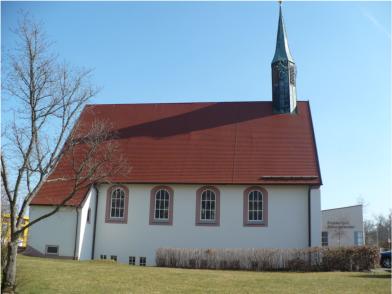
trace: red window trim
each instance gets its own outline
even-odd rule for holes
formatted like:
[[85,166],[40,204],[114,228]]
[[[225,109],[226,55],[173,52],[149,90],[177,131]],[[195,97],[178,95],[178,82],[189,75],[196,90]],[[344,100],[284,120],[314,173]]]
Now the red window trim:
[[[152,225],[172,225],[173,223],[173,210],[174,192],[172,188],[168,186],[167,186],[159,185],[161,186],[156,186],[151,190],[150,197],[150,207],[149,224]],[[162,189],[167,190],[169,194],[169,205],[168,220],[157,220],[154,218],[155,212],[155,193]]]
[[[219,226],[220,224],[220,193],[219,189],[213,186],[203,186],[196,191],[196,206],[195,225],[198,226]],[[210,190],[214,192],[216,196],[216,214],[215,221],[209,221],[201,220],[200,217],[200,212],[201,206],[200,208],[201,197],[202,193],[206,190]]]
[[[258,186],[253,186],[244,190],[243,199],[243,224],[244,226],[257,227],[267,227],[268,225],[268,193],[266,189],[262,187]],[[263,221],[259,222],[249,221],[248,218],[248,196],[251,191],[259,191],[262,193],[263,197]]]
[[[127,187],[122,185],[113,185],[108,189],[107,193],[106,206],[105,223],[127,224],[128,216],[128,209],[129,195],[129,191]],[[120,188],[124,190],[125,194],[125,198],[124,205],[125,205],[124,210],[124,217],[122,218],[111,218],[110,215],[111,195],[113,190],[118,189],[116,188]]]

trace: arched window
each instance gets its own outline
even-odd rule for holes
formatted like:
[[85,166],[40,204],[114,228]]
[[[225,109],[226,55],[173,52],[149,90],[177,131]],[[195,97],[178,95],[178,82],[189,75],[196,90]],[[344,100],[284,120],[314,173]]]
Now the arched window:
[[267,190],[258,186],[248,188],[244,192],[244,203],[243,216],[244,226],[267,226],[268,216],[268,194]]
[[157,220],[168,220],[169,214],[169,200],[170,196],[168,191],[164,189],[159,189],[155,194],[155,204],[154,219]]
[[202,187],[197,191],[196,196],[196,225],[219,225],[220,219],[219,221],[220,213],[220,194],[218,189],[214,187]]
[[152,189],[150,199],[150,224],[162,224],[171,225],[173,216],[173,191],[170,187],[166,186],[157,186]]
[[114,186],[108,189],[107,201],[106,214],[106,222],[115,223],[127,223],[128,205],[128,189],[123,186]]
[[122,218],[124,217],[125,203],[125,193],[123,189],[121,188],[117,188],[112,191],[111,196],[111,197],[110,218]]
[[200,221],[215,221],[216,217],[216,197],[215,193],[211,190],[207,189],[202,192],[201,199],[201,200]]
[[251,221],[260,222],[263,220],[263,197],[262,193],[258,190],[253,190],[248,193],[248,221],[253,222]]

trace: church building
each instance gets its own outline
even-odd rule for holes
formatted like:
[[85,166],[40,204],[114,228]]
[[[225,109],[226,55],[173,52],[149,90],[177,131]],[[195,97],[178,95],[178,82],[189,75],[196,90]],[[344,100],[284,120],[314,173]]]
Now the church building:
[[[31,227],[27,252],[35,255],[82,260],[97,259],[112,259],[122,263],[141,265],[155,265],[155,253],[158,248],[300,248],[320,246],[321,235],[320,188],[322,183],[309,101],[297,101],[296,88],[296,65],[290,52],[282,12],[280,7],[275,54],[271,63],[272,79],[272,101],[240,102],[126,104],[86,105],[79,118],[79,122],[87,123],[97,119],[111,122],[111,131],[118,133],[115,140],[121,150],[122,156],[130,166],[127,172],[110,178],[110,183],[95,183],[80,191],[55,214]],[[50,211],[65,198],[70,188],[66,182],[52,180],[64,173],[62,159],[30,204],[30,220],[34,219]]]

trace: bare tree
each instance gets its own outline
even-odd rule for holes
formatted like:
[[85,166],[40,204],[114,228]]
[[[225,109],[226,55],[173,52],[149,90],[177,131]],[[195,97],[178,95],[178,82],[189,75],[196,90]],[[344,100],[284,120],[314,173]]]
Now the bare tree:
[[386,215],[380,214],[378,215],[374,215],[372,219],[365,220],[364,224],[365,234],[365,240],[367,245],[373,245],[377,246],[381,248],[391,248],[391,238],[392,216],[392,210]]
[[[119,173],[125,166],[120,157],[108,124],[102,121],[77,122],[78,117],[87,101],[97,93],[97,89],[90,84],[90,70],[74,69],[66,64],[59,63],[57,57],[50,53],[50,44],[47,40],[41,26],[27,15],[24,15],[15,32],[18,39],[16,47],[5,59],[6,78],[2,85],[2,91],[9,119],[3,126],[1,161],[1,179],[10,215],[10,239],[7,245],[7,256],[6,263],[2,270],[2,282],[3,290],[12,292],[15,287],[18,238],[25,229],[54,214],[79,191],[96,182],[106,182],[111,175]],[[70,189],[59,204],[54,206],[52,211],[34,220],[27,225],[23,225],[23,217],[30,202],[45,182],[66,181]],[[68,172],[56,174],[55,168],[58,165]]]

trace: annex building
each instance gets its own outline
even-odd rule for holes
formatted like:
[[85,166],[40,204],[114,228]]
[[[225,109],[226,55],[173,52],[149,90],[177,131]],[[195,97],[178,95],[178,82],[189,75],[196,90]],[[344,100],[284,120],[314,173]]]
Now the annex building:
[[329,246],[334,247],[339,246],[359,246],[365,244],[364,239],[363,205],[355,205],[351,206],[323,210],[321,210],[322,220],[322,246]]
[[[155,265],[155,251],[159,248],[300,248],[320,245],[321,237],[320,188],[322,183],[309,102],[296,100],[296,65],[290,52],[281,9],[280,10],[275,54],[271,65],[272,73],[272,101],[240,102],[133,104],[87,105],[78,119],[85,125],[97,118],[111,122],[111,129],[118,134],[116,140],[126,161],[130,166],[129,172],[110,178],[111,184],[94,183],[86,189],[77,193],[59,212],[31,227],[28,244],[30,252],[37,255],[79,259],[114,259],[123,263],[146,265]],[[67,160],[63,158],[32,201],[30,207],[30,220],[35,219],[60,203],[71,188],[67,182],[56,181],[66,170]]]

